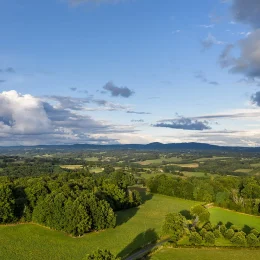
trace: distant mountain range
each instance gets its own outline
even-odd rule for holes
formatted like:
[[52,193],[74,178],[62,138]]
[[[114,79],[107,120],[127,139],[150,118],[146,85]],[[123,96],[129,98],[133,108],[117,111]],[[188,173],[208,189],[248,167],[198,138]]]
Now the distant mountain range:
[[157,142],[147,144],[126,144],[104,145],[84,144],[62,145],[49,145],[27,146],[0,147],[0,150],[7,150],[30,149],[43,149],[66,150],[114,150],[129,150],[127,149],[136,150],[162,150],[160,151],[167,150],[179,150],[216,151],[222,151],[245,152],[260,152],[260,147],[242,147],[220,146],[203,143],[198,143],[194,142],[188,143],[173,143],[165,144]]

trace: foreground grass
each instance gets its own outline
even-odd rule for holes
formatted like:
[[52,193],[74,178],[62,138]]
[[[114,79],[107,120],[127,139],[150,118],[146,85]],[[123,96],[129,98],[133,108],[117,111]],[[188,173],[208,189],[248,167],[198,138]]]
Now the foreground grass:
[[199,249],[193,248],[165,248],[154,254],[151,258],[147,259],[158,260],[174,259],[183,260],[208,260],[212,259],[217,260],[231,260],[229,259],[242,260],[246,259],[255,260],[259,260],[260,258],[259,259],[260,250],[238,249],[223,249],[203,248]]
[[147,201],[137,209],[131,209],[119,212],[117,218],[118,226],[114,229],[110,229],[105,231],[88,234],[81,238],[72,238],[61,232],[51,230],[32,224],[26,224],[10,226],[0,226],[0,259],[11,260],[15,259],[24,260],[38,260],[53,259],[51,260],[81,259],[87,254],[99,248],[105,248],[110,250],[115,254],[122,256],[126,255],[140,247],[155,239],[156,235],[160,233],[162,224],[167,213],[174,212],[178,212],[182,210],[188,210],[194,205],[199,202],[189,201],[161,195],[154,195],[151,199]]
[[252,227],[255,228],[260,231],[260,217],[248,215],[224,209],[215,207],[209,209],[211,215],[210,219],[213,224],[217,224],[220,220],[221,221],[225,224],[225,223],[229,222],[240,227],[241,228],[246,228],[246,226]]

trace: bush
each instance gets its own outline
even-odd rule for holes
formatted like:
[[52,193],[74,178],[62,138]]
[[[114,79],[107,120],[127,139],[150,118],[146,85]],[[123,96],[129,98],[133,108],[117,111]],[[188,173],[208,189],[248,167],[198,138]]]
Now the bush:
[[209,244],[215,244],[215,237],[213,233],[213,232],[210,231],[206,233],[205,236],[205,242]]
[[223,236],[225,236],[225,234],[227,230],[226,226],[222,224],[221,226],[220,224],[220,231]]
[[246,244],[246,239],[244,234],[242,233],[244,232],[239,232],[235,233],[233,237],[232,237],[230,241],[234,244],[237,245],[241,246],[245,246]]
[[242,231],[241,230],[238,226],[234,225],[233,224],[230,228],[234,230],[236,232]]
[[192,232],[189,238],[189,242],[194,245],[197,245],[202,243],[202,238],[199,233],[195,232]]
[[256,234],[250,233],[247,237],[247,242],[249,246],[257,246],[259,242],[258,238],[254,235]]
[[208,222],[202,227],[208,231],[212,231],[213,229],[212,224],[209,222]]
[[217,229],[213,231],[213,233],[216,239],[217,238],[221,237],[221,232]]
[[252,229],[250,233],[254,234],[257,238],[259,235],[259,231],[255,229]]
[[229,229],[225,232],[225,236],[227,239],[231,239],[234,235],[235,233],[233,229]]
[[202,238],[205,238],[205,236],[207,232],[208,231],[204,228],[202,228],[200,232],[200,236],[201,234]]

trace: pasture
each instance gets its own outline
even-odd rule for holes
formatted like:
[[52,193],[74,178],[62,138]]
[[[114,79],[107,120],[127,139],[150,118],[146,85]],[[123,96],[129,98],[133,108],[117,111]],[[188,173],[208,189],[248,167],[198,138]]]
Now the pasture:
[[221,221],[225,224],[225,223],[229,222],[240,227],[240,228],[244,228],[246,226],[253,227],[257,229],[258,230],[260,230],[260,217],[245,214],[216,207],[214,207],[209,209],[210,215],[210,219],[213,224],[217,224],[220,220]]
[[79,169],[83,168],[82,167],[82,165],[60,165],[61,168],[72,170]]
[[208,177],[212,175],[208,173],[206,174],[203,172],[190,172],[185,171],[181,172],[183,173],[185,177]]
[[31,224],[12,225],[6,226],[4,225],[0,226],[0,259],[11,260],[15,259],[24,260],[46,260],[44,259],[61,260],[82,259],[87,254],[99,248],[105,248],[110,250],[115,254],[124,256],[153,240],[160,234],[162,225],[166,214],[172,212],[178,212],[182,210],[188,210],[199,202],[185,200],[161,195],[151,195],[141,207],[118,212],[117,221],[118,226],[114,229],[110,229],[100,232],[94,232],[86,235],[80,238],[72,238],[64,233],[48,229],[37,225]]
[[148,165],[155,164],[159,165],[163,163],[177,163],[182,161],[182,158],[176,157],[169,158],[161,157],[162,158],[151,160],[149,160],[137,162],[138,164],[143,165]]
[[244,173],[248,173],[252,172],[253,169],[238,169],[234,171],[237,172]]
[[233,249],[211,248],[203,248],[199,249],[195,248],[164,248],[146,259],[157,260],[175,259],[182,260],[208,260],[212,259],[217,260],[228,260],[232,259],[241,260],[247,259],[254,260],[259,260],[260,250],[240,249]]
[[198,168],[199,166],[199,164],[197,163],[189,163],[185,164],[172,164],[170,165],[175,165],[180,167],[193,168]]
[[97,157],[89,157],[85,159],[87,161],[92,162],[96,162],[100,159]]
[[200,158],[193,161],[199,162],[203,162],[211,160],[223,160],[233,158],[231,157],[218,156],[214,156],[212,157]]

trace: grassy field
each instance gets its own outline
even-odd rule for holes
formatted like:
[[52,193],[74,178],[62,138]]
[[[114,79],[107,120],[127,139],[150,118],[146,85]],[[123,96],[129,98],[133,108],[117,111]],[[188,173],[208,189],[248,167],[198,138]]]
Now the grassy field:
[[189,201],[161,195],[154,195],[137,209],[131,209],[119,212],[117,218],[118,226],[114,229],[110,229],[105,231],[88,234],[81,238],[72,238],[61,232],[50,230],[46,228],[31,224],[26,224],[10,226],[0,226],[0,259],[9,260],[17,259],[22,260],[46,260],[44,259],[61,260],[81,259],[87,254],[99,248],[105,248],[110,250],[115,254],[122,256],[126,255],[136,249],[154,239],[158,233],[160,233],[162,224],[167,213],[172,212],[178,212],[181,210],[188,210],[194,205],[199,202]]
[[174,165],[181,167],[194,168],[198,168],[199,166],[199,164],[197,163],[190,163],[186,164],[171,164]]
[[236,170],[235,171],[235,172],[248,173],[249,173],[253,170],[251,169],[238,169]]
[[214,156],[210,158],[205,157],[207,158],[200,158],[193,161],[199,162],[202,162],[212,160],[223,160],[231,158],[232,157],[224,157],[218,156]]
[[89,170],[91,173],[96,172],[94,173],[99,173],[103,171],[104,169],[105,168],[97,167],[92,167],[90,168],[89,169]]
[[228,260],[233,259],[238,260],[242,260],[246,259],[251,260],[259,260],[260,250],[254,250],[244,249],[240,250],[232,249],[224,249],[216,248],[218,249],[204,248],[200,249],[192,248],[165,248],[154,254],[151,258],[147,258],[153,260],[155,260],[178,259],[179,260],[212,260],[210,259],[219,260]]
[[259,230],[260,232],[260,217],[248,215],[236,212],[223,209],[215,207],[209,209],[211,215],[210,219],[213,224],[217,224],[219,221],[223,221],[221,222],[225,223],[229,222],[242,228],[246,225],[250,227],[253,227]]
[[162,158],[152,160],[148,160],[139,162],[136,162],[142,165],[158,164],[162,164],[163,162],[172,163],[177,163],[182,161],[182,158],[176,157],[168,158],[160,157]]
[[158,176],[163,174],[169,177],[176,177],[176,176],[170,173],[156,172],[152,172],[154,173],[141,173],[141,177],[147,179],[151,178],[152,177]]
[[75,169],[79,169],[82,168],[82,165],[60,165],[61,168],[73,170]]
[[209,173],[208,172],[206,176],[204,172],[189,172],[183,171],[185,172],[181,172],[185,175],[183,176],[190,177],[208,177],[212,175]]
[[252,167],[256,168],[260,167],[260,163],[254,163],[256,164],[251,164]]
[[89,157],[85,159],[87,161],[96,162],[100,159],[97,157]]

